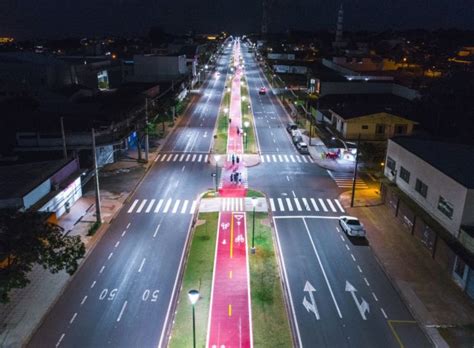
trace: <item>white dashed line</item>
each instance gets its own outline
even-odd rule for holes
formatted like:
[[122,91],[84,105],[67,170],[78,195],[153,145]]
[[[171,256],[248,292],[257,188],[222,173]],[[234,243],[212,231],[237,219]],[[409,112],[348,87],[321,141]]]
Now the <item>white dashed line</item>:
[[381,311],[385,319],[388,319],[388,317],[383,308],[381,308]]
[[117,248],[120,243],[120,241],[117,241],[114,247]]
[[105,267],[106,266],[102,266],[102,267],[99,272],[100,274],[104,271]]
[[70,320],[70,324],[72,324],[75,319],[77,315],[77,312],[75,313],[74,314]]
[[90,288],[93,288],[95,286],[96,282],[97,281],[93,281],[93,282]]
[[131,223],[128,223],[126,227],[128,229],[130,227]]
[[83,305],[88,297],[87,295],[85,296],[84,297],[82,301],[81,301],[80,305]]
[[356,260],[353,254],[351,254],[351,256],[354,262],[356,261]]
[[157,226],[153,235],[153,238],[155,238],[157,234],[160,227],[160,224],[157,225],[159,226]]
[[123,238],[126,233],[126,230],[124,230],[121,235]]
[[364,277],[364,282],[365,280],[366,285],[370,287],[370,285],[366,277]]
[[120,321],[122,316],[127,304],[127,301],[125,301],[123,305],[121,310],[117,319],[117,323],[118,322]]
[[374,297],[375,301],[378,301],[378,299],[374,292],[372,292],[372,296]]
[[146,258],[144,258],[141,263],[140,268],[139,266],[138,272],[141,273],[143,267],[146,260]]
[[56,342],[56,347],[60,347],[58,346],[60,345],[62,340],[64,339],[65,335],[65,333],[63,333],[60,337],[57,343]]
[[363,272],[359,265],[357,265],[357,267],[360,273],[364,273]]
[[110,260],[111,256],[112,258],[113,252],[111,252],[108,257],[108,260]]
[[346,243],[345,245],[346,248],[349,252],[350,249],[348,245]]

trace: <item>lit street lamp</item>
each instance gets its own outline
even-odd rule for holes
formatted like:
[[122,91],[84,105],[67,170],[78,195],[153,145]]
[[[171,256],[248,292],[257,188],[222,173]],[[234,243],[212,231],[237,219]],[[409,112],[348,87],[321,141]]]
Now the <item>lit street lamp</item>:
[[196,348],[196,344],[195,325],[195,305],[199,299],[199,297],[200,295],[198,290],[190,290],[188,293],[188,297],[192,305],[192,309],[193,327],[193,347]]
[[253,220],[252,237],[252,244],[251,253],[254,254],[255,254],[256,249],[255,248],[255,210],[257,202],[257,198],[255,197],[252,198],[253,214]]

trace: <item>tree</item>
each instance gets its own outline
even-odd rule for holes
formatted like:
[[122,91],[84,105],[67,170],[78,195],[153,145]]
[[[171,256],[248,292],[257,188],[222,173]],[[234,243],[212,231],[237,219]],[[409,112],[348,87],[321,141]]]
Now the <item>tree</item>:
[[62,227],[47,221],[48,213],[26,213],[9,210],[0,210],[0,302],[5,303],[9,301],[9,292],[15,288],[23,288],[29,283],[28,274],[36,263],[53,273],[64,270],[71,275],[78,269],[78,261],[85,255],[85,248],[79,236],[64,236]]

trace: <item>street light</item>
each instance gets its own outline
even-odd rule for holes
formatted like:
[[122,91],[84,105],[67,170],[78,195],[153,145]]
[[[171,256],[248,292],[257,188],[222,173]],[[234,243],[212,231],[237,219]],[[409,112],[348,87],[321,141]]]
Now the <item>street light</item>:
[[188,297],[192,305],[193,328],[193,347],[196,348],[196,344],[195,325],[195,305],[199,299],[200,295],[198,290],[196,290],[192,289],[194,290],[189,290],[188,295]]
[[219,179],[218,172],[218,162],[220,159],[220,155],[216,154],[215,156],[214,154],[214,158],[216,163],[216,170],[215,174],[217,175],[215,175],[216,181],[216,194],[218,191],[218,177]]
[[252,237],[252,244],[251,253],[254,254],[255,254],[256,249],[255,248],[255,210],[257,203],[257,198],[255,197],[252,198],[253,214],[253,220]]

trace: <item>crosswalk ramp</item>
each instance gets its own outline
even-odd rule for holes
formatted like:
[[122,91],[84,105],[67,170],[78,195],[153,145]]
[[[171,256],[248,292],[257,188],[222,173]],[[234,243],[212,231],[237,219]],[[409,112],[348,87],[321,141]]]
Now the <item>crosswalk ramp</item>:
[[309,156],[300,155],[280,154],[263,154],[259,156],[262,163],[314,163],[314,160]]
[[338,199],[318,198],[312,198],[282,197],[280,198],[269,198],[270,208],[272,212],[308,212],[331,213],[346,213],[343,207]]
[[209,158],[209,155],[204,153],[159,153],[155,159],[155,162],[189,162],[204,163],[208,162]]
[[[335,182],[338,187],[343,188],[352,188],[353,182],[353,173],[345,172],[338,172],[327,170],[328,173]],[[366,189],[369,187],[368,186],[365,181],[359,178],[357,178],[355,187],[357,188],[355,189]]]
[[153,214],[163,213],[165,214],[169,213],[174,214],[193,214],[196,208],[196,202],[198,202],[194,200],[176,199],[169,198],[167,199],[135,199],[129,207],[126,213]]

